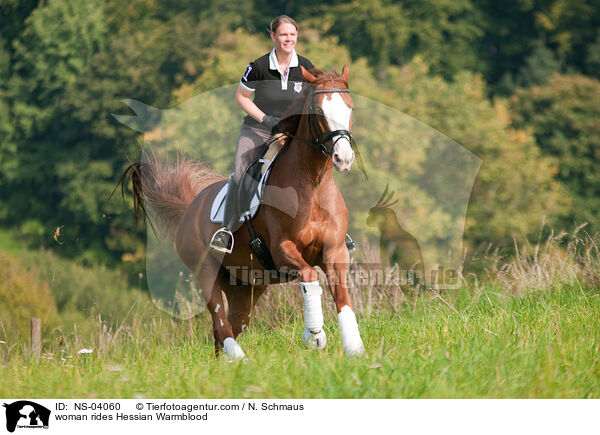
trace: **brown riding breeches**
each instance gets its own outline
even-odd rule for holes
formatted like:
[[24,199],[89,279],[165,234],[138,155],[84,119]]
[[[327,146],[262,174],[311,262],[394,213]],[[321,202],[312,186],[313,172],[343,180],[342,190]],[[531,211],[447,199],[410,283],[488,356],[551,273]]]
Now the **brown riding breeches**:
[[272,139],[271,133],[265,130],[242,124],[239,134],[235,161],[234,180],[238,185],[244,173],[251,163],[259,158],[266,150],[268,146],[268,142]]

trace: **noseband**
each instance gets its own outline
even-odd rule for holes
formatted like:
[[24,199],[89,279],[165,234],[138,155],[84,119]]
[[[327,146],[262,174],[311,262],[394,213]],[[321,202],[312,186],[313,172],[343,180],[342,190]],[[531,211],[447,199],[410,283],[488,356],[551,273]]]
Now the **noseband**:
[[[324,89],[312,90],[310,96],[310,100],[308,109],[307,124],[309,130],[312,137],[311,141],[306,140],[286,132],[282,134],[304,143],[321,152],[327,157],[331,157],[336,143],[342,138],[346,138],[352,146],[352,135],[350,131],[343,129],[331,131],[325,134],[320,137],[317,127],[318,126],[314,114],[315,110],[320,116],[325,116],[320,106],[315,106],[314,101],[315,94],[334,93],[350,93],[349,89],[341,88],[331,88],[329,89]],[[332,141],[331,145],[329,148],[325,144],[330,141]],[[336,136],[340,136],[334,141],[331,140]]]

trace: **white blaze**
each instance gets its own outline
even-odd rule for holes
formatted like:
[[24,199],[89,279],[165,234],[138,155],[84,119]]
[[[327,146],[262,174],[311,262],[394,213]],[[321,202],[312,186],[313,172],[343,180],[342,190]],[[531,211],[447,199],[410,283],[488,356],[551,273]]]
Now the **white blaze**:
[[[351,108],[347,106],[340,94],[334,92],[329,97],[325,96],[322,103],[322,108],[328,124],[331,131],[340,130],[350,130],[350,121],[352,112]],[[350,142],[346,136],[338,140],[339,134],[332,139],[335,144],[332,155],[332,159],[335,166],[341,170],[349,170],[354,160],[354,153],[352,150]]]

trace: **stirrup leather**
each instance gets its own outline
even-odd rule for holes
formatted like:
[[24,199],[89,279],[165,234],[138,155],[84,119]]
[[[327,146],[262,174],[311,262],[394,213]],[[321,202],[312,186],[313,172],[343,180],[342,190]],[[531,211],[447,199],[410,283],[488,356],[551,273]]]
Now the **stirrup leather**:
[[[209,246],[213,250],[227,254],[229,254],[232,252],[234,245],[234,239],[233,235],[231,231],[225,227],[222,227],[214,233],[211,239]],[[216,245],[214,243],[217,237],[221,233],[229,234],[231,242],[231,247],[229,248]]]

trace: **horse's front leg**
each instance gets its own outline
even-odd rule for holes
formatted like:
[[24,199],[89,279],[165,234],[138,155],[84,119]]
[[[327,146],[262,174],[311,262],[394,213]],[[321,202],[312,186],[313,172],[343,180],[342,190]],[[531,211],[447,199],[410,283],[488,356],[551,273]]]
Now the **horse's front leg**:
[[324,249],[322,269],[326,272],[328,281],[336,306],[338,314],[338,322],[341,332],[344,351],[348,355],[361,355],[364,351],[364,347],[360,334],[355,314],[352,309],[347,288],[349,265],[350,260],[348,250],[344,244]]
[[304,259],[294,243],[288,240],[282,242],[271,249],[274,254],[276,268],[279,270],[287,269],[287,271],[299,276],[301,289],[304,302],[304,315],[306,328],[303,332],[302,337],[303,342],[309,348],[322,350],[326,344],[326,335],[323,328],[324,324],[321,299],[322,291],[318,278],[317,272]]

